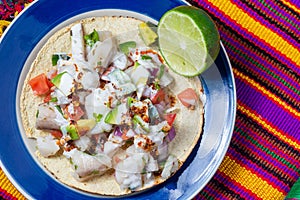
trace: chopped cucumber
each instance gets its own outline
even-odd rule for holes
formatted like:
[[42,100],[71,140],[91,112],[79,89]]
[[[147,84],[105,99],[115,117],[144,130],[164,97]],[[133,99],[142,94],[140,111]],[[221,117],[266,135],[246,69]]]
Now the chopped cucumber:
[[150,130],[149,127],[149,123],[145,122],[139,115],[134,115],[133,120],[134,123],[140,125],[144,131],[145,130],[147,132],[151,131]]
[[136,48],[136,42],[134,41],[129,41],[127,42],[126,42],[119,44],[119,47],[122,53],[123,52],[125,54],[127,54],[131,51],[129,50]]
[[110,124],[114,124],[118,125],[122,123],[122,116],[127,113],[128,110],[126,104],[124,103],[122,104],[121,104],[116,107],[109,112],[106,116],[104,122]]

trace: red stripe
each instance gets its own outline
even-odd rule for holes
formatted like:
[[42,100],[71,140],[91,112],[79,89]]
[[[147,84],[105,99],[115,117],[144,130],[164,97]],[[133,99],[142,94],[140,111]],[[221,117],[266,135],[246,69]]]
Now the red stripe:
[[[232,49],[228,47],[227,50],[230,55],[231,59],[235,61],[238,65],[243,66],[253,66],[246,69],[247,70],[254,75],[256,75],[261,81],[266,83],[274,87],[275,90],[275,88],[273,84],[275,83],[281,87],[281,88],[285,88],[280,90],[280,93],[285,96],[293,95],[296,96],[298,95],[285,84],[282,82],[285,80],[280,81],[259,67],[255,66],[249,59],[243,58],[242,57],[243,61],[237,58],[241,57],[238,52],[233,51]],[[252,53],[257,55],[260,59],[266,59],[261,57],[262,56],[256,53],[258,52],[253,51],[250,49],[245,44],[245,48],[248,52],[252,51]],[[283,73],[284,75],[285,73],[281,69],[282,74],[279,74],[274,69],[272,72],[279,77],[281,77]],[[270,65],[272,64],[268,62],[268,58],[265,63]],[[259,60],[254,60],[252,61],[259,62]],[[292,82],[290,85],[293,86]],[[267,66],[263,66],[266,67],[267,69]]]
[[[268,68],[268,67],[274,69],[272,72],[278,76],[281,77],[283,74],[285,78],[286,79],[290,79],[289,82],[293,81],[295,83],[291,83],[291,85],[294,84],[298,84],[299,82],[300,81],[290,74],[288,74],[288,71],[283,69],[282,67],[276,67],[277,63],[274,63],[274,61],[272,59],[265,55],[259,52],[254,49],[244,41],[238,40],[241,39],[234,36],[233,38],[229,31],[224,28],[223,30],[222,28],[222,33],[223,38],[224,36],[229,39],[228,41],[226,40],[232,47],[232,48],[236,48],[238,46],[236,45],[241,45],[242,47],[240,50],[241,53],[244,53],[249,51],[254,54],[262,60],[256,60],[257,62],[261,64],[265,67]],[[231,56],[231,59],[236,60],[238,61],[235,56]],[[233,41],[238,44],[231,44],[234,42],[231,41]],[[240,51],[232,51],[237,53]],[[253,65],[255,64],[250,63]]]
[[[243,185],[230,177],[231,176],[227,176],[225,173],[218,171],[218,172],[215,177],[219,179],[222,178],[226,179],[227,180],[231,182],[227,184],[231,184],[234,185],[234,188],[238,188],[239,189],[235,192],[238,193],[241,197],[242,195],[244,196],[248,196],[253,197],[250,199],[261,199],[256,195],[258,194],[254,193]],[[243,193],[247,193],[247,195],[243,195]],[[220,180],[223,182],[225,181]],[[220,175],[220,177],[217,176]],[[231,186],[230,188],[232,188]],[[226,185],[226,182],[225,183]]]
[[[260,24],[278,35],[282,35],[280,36],[286,38],[285,40],[288,43],[292,46],[297,49],[300,47],[295,45],[299,44],[292,38],[283,31],[276,27],[269,25],[270,27],[266,26],[267,22],[269,24],[269,22],[264,18],[260,16],[259,16],[257,12],[253,11],[246,5],[241,4],[237,3],[232,0],[231,1],[232,3],[236,5],[239,9],[243,10],[243,12],[248,14],[251,18],[260,23]],[[262,10],[260,10],[260,12],[265,12]],[[262,14],[266,15],[266,13],[264,13]],[[291,42],[291,40],[293,41],[295,42]],[[287,38],[285,37],[289,37]]]
[[[284,106],[279,103],[280,102],[274,99],[268,95],[265,94],[265,93],[258,90],[257,87],[252,84],[249,84],[246,80],[241,77],[236,73],[234,73],[235,77],[238,78],[247,85],[263,95],[264,96],[271,101],[276,105],[289,113],[294,117],[299,120],[300,120],[300,116],[298,116],[289,109],[284,107]],[[269,91],[264,88],[264,87],[260,86],[263,88],[263,91]],[[294,112],[296,112],[295,109]],[[239,73],[241,73],[240,71]],[[270,91],[269,93],[271,93]]]
[[[243,141],[239,140],[241,136],[238,138],[234,137],[232,141],[234,145],[242,149],[232,148],[231,148],[227,155],[230,157],[235,158],[236,162],[258,176],[259,177],[264,180],[271,184],[273,187],[278,189],[279,191],[284,192],[289,189],[289,182],[293,179],[287,171],[285,166],[280,165],[281,163],[276,159],[262,151],[261,149],[253,144],[248,140]],[[254,160],[244,159],[245,155],[242,154],[247,154],[255,156]],[[244,153],[240,152],[243,149]],[[267,165],[263,168],[262,165]]]
[[218,190],[216,186],[211,183],[209,185],[208,183],[205,189],[205,191],[209,191],[210,198],[217,199],[226,199],[225,193],[216,192],[214,191]]
[[5,190],[1,188],[0,189],[0,199],[2,196],[3,199],[10,200],[17,200],[17,198],[13,196],[11,196],[13,195],[9,193]]
[[[272,149],[275,154],[279,155],[289,162],[291,165],[300,166],[300,160],[294,158],[289,155],[291,154],[287,154],[286,151],[287,151],[285,147],[280,148],[280,144],[276,143],[270,143],[270,141],[265,138],[269,138],[268,137],[264,132],[265,131],[260,131],[260,134],[256,133],[258,132],[253,132],[255,131],[254,128],[249,129],[249,124],[241,119],[239,118],[237,118],[236,122],[236,126],[243,130],[243,131],[248,133],[251,134],[251,138],[256,141],[260,141],[257,143],[262,144],[271,151]],[[282,162],[280,162],[283,166],[291,170],[290,174],[291,173],[294,173],[293,172],[297,174],[295,171],[295,169],[291,168],[287,165]],[[267,130],[266,129],[262,127],[263,130]],[[270,133],[268,133],[272,135],[274,134]]]
[[[257,36],[250,32],[248,30],[237,23],[228,15],[224,12],[218,8],[218,7],[207,1],[204,1],[219,12],[222,16],[223,17],[220,17],[216,14],[218,13],[213,13],[213,14],[225,23],[228,24],[227,20],[233,23],[242,30],[246,32],[251,36],[267,46],[272,50],[278,53],[278,54],[297,67],[298,66],[297,63],[289,58],[284,54],[279,51],[269,44],[267,43],[263,40]],[[261,45],[260,44],[260,48],[268,52],[269,50]],[[252,40],[253,39],[248,37],[248,39]],[[211,14],[211,10],[207,12],[210,12]],[[290,65],[290,63],[286,63],[289,65]],[[260,22],[259,23],[263,26]],[[244,36],[245,38],[245,35]]]
[[[264,117],[264,122],[276,130],[276,132],[280,132],[282,136],[291,141],[298,141],[298,139],[293,137],[286,132],[277,127],[277,126],[269,121],[265,118]],[[254,110],[250,108],[242,102],[239,100],[238,99],[237,103],[242,106],[246,109],[250,111],[251,111],[251,113],[257,116],[259,116],[259,114]],[[295,147],[295,146],[290,143],[287,144],[292,147],[296,150],[298,151],[300,150]],[[286,141],[276,135],[273,135],[277,137],[284,142]],[[267,129],[266,127],[263,128]],[[274,103],[276,103],[275,100]],[[270,131],[272,133],[269,129],[268,131]],[[259,122],[258,123],[259,125]]]
[[[268,55],[268,53],[260,52],[262,51],[257,51],[257,48],[255,48],[254,44],[249,44],[249,41],[245,40],[240,36],[236,33],[232,33],[232,31],[227,28],[229,26],[224,26],[220,25],[221,31],[221,37],[225,39],[225,43],[224,44],[228,43],[231,48],[241,47],[239,51],[236,52],[238,52],[245,53],[250,52],[260,58],[255,60],[267,68],[268,68],[274,73],[280,77],[283,75],[284,79],[288,80],[291,84],[298,85],[300,81],[296,77],[298,76],[296,71],[292,71],[296,74],[292,74],[288,71],[294,69],[287,67],[289,66],[280,66],[280,61],[276,62],[272,57],[272,55]],[[235,55],[230,57],[232,60],[236,59]],[[227,47],[228,45],[224,46]]]
[[[284,193],[286,192],[284,191],[278,186],[272,181],[268,179],[267,179],[263,176],[260,175],[263,173],[258,174],[254,171],[255,170],[251,168],[250,169],[248,165],[243,163],[242,161],[235,158],[235,156],[228,154],[227,155],[228,157],[233,160],[248,171],[250,171],[250,172],[258,177],[264,181],[266,181],[268,185],[270,185],[274,188],[276,188],[279,192]],[[270,174],[267,172],[266,172],[266,173]],[[260,169],[262,168],[257,168]]]

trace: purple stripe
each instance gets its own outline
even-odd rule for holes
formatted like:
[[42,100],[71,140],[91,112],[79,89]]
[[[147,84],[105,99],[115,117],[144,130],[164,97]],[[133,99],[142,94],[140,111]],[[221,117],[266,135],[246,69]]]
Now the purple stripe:
[[[237,152],[232,148],[228,151],[228,155],[232,158],[234,158],[235,162],[236,162],[250,171],[254,174],[255,174],[263,180],[268,182],[268,183],[272,184],[273,187],[277,187],[277,188],[280,192],[285,191],[289,191],[290,187],[285,184],[281,181],[277,179],[271,174],[267,171],[264,170],[259,166],[254,163],[250,160],[245,159],[245,157],[238,152]],[[250,153],[252,150],[251,148]],[[281,170],[279,169],[278,169],[279,171]]]
[[292,5],[293,3],[296,8],[297,6],[299,10],[300,8],[300,1],[298,0],[289,0]]
[[[295,169],[292,169],[288,167],[278,160],[267,153],[259,147],[252,143],[252,141],[244,137],[240,134],[235,134],[235,136],[232,141],[233,141],[235,145],[237,145],[248,152],[255,152],[257,155],[257,160],[260,162],[264,161],[273,166],[274,171],[278,172],[284,176],[288,177],[288,179],[294,179],[294,177],[298,175],[295,171]],[[274,185],[278,185],[277,181],[284,185],[286,187],[290,187],[283,181],[285,180],[280,180],[276,177],[275,177],[271,174],[272,176],[267,175],[264,177],[271,180],[268,180],[274,184]],[[260,177],[265,175],[265,172],[263,168],[262,169],[259,165],[252,163],[257,166],[255,167],[254,165],[253,169],[260,173]],[[257,134],[249,129],[249,127],[242,131],[246,131],[250,134],[253,135]],[[264,143],[262,144],[261,140],[256,140],[261,142],[257,142],[264,146],[266,144]],[[247,160],[247,162],[252,162],[251,160]],[[300,167],[300,165],[299,165],[295,167]],[[274,151],[271,153],[275,153]],[[282,155],[277,155],[280,156]]]
[[284,84],[282,83],[284,82],[288,83],[293,87],[295,88],[299,86],[299,83],[297,82],[289,76],[288,76],[283,72],[269,63],[268,64],[267,60],[260,57],[244,46],[237,42],[231,37],[226,35],[227,34],[222,34],[222,37],[224,37],[226,41],[230,43],[231,46],[235,47],[239,47],[238,50],[241,50],[241,53],[245,54],[248,57],[250,57],[255,61],[267,68],[279,77],[283,81],[281,82],[279,81],[275,78],[262,69],[261,69],[252,63],[251,64],[250,59],[245,59],[242,55],[237,53],[233,50],[230,48],[226,48],[226,50],[229,54],[231,59],[236,61],[238,62],[242,62],[244,66],[248,66],[249,68],[248,69],[254,70],[258,73],[265,78],[267,78],[268,82],[274,84],[282,90],[283,90],[293,98],[294,98],[296,102],[300,101],[300,95],[296,93]]
[[251,109],[256,112],[259,117],[263,119],[268,119],[272,126],[284,134],[289,134],[290,139],[295,139],[300,140],[300,134],[298,134],[300,129],[300,124],[298,120],[289,114],[283,109],[274,102],[244,82],[240,78],[236,78],[237,92],[237,97],[239,101],[246,105]]
[[[273,0],[265,0],[267,5],[272,5],[272,7],[274,10],[283,12],[285,13],[280,13],[283,15],[289,20],[293,22],[297,27],[295,27],[297,31],[295,31],[295,33],[299,33],[298,32],[300,29],[299,22],[299,18],[296,16],[292,14],[288,11],[284,9],[277,4],[275,4]],[[296,13],[298,12],[288,6],[285,7],[291,8],[290,9],[295,11]],[[284,5],[286,4],[282,3],[280,4]],[[286,23],[282,23],[285,25],[286,25]],[[300,0],[296,0],[298,1]],[[263,7],[265,7],[264,5]],[[298,15],[299,17],[299,14]]]
[[[279,28],[267,21],[266,18],[262,17],[256,12],[254,11],[246,5],[241,2],[242,1],[237,0],[233,0],[234,3],[240,7],[238,8],[240,8],[247,12],[247,14],[251,15],[251,17],[257,21],[258,21],[266,27],[267,27],[278,34],[279,35],[280,35],[291,44],[297,48],[300,48],[300,44],[287,34]],[[290,25],[290,24],[282,19],[265,7],[266,6],[260,5],[262,6],[255,6],[260,8],[259,9],[263,10],[268,13],[268,15],[284,24],[284,25],[289,27],[289,29],[294,29],[295,27]],[[255,5],[256,5],[261,3],[258,1],[254,1],[256,2]],[[297,30],[292,30],[296,33],[299,31]]]
[[[283,71],[278,68],[274,65],[269,62],[268,62],[266,58],[258,55],[258,54],[252,52],[254,51],[250,49],[252,48],[245,48],[248,47],[244,45],[235,40],[234,39],[234,38],[229,35],[225,34],[227,33],[225,31],[223,34],[222,32],[222,37],[225,38],[226,41],[230,41],[230,43],[233,43],[238,50],[244,50],[243,54],[244,53],[246,54],[251,53],[251,57],[256,59],[259,63],[268,68],[277,75],[284,78],[284,79],[289,81],[291,85],[299,86],[299,82],[295,79],[291,78],[291,76],[287,75],[286,72]],[[233,55],[233,59],[235,58]]]
[[[290,172],[294,174],[296,172],[293,170],[288,170],[289,168],[285,166],[281,165],[283,164],[268,154],[265,153],[262,149],[258,147],[249,140],[246,139],[239,134],[236,134],[232,141],[234,142],[234,144],[238,146],[248,152],[256,153],[257,159],[259,162],[264,161],[268,163],[269,164],[273,165],[274,169],[274,171],[279,171],[277,172],[283,173],[287,176],[291,178],[294,178],[288,173]],[[252,168],[257,170],[260,169],[259,173],[263,176],[265,172],[264,169],[259,166],[255,166],[257,167]],[[264,178],[273,179],[275,179],[279,181],[281,181],[281,183],[285,185],[283,181],[284,180],[279,180],[271,174],[273,176],[271,177],[269,176]],[[253,162],[250,160],[244,160],[247,162]],[[272,181],[275,185],[276,185],[274,181]],[[253,133],[251,134],[257,134],[255,133],[251,132]],[[258,165],[254,163],[252,163],[255,165]],[[247,164],[244,166],[248,166]]]
[[[244,189],[244,186],[242,186],[238,183],[229,178],[225,177],[227,175],[223,175],[223,173],[221,173],[217,172],[214,177],[216,179],[220,182],[221,182],[229,188],[234,191],[242,197],[246,199],[257,199],[257,196],[253,193],[246,189]],[[217,190],[216,192],[218,192]]]
[[279,11],[281,11],[280,14],[282,14],[282,16],[286,17],[286,20],[282,19],[279,15],[277,15],[273,12],[269,11],[271,10],[269,9],[259,2],[257,2],[255,3],[262,5],[259,7],[263,8],[263,10],[267,12],[267,14],[272,16],[272,17],[276,19],[276,21],[280,21],[281,22],[283,26],[288,26],[289,29],[292,29],[295,34],[298,33],[299,33],[300,28],[299,25],[299,19],[295,18],[295,16],[290,14],[289,12],[286,12],[286,10],[284,10],[276,4],[275,5],[274,1],[266,0],[266,4],[272,7],[272,9],[279,13]]
[[265,43],[260,39],[254,36],[243,28],[241,27],[237,24],[233,22],[234,20],[229,17],[225,14],[217,9],[214,5],[209,3],[210,2],[196,0],[198,1],[196,2],[204,8],[210,8],[206,10],[208,11],[207,12],[211,13],[221,20],[224,23],[231,27],[237,32],[245,38],[246,38],[258,47],[265,50],[267,52],[272,52],[273,56],[273,57],[277,57],[282,63],[288,66],[295,66],[295,70],[297,70],[297,73],[300,74],[300,67],[297,67],[295,63],[288,58],[283,55],[282,55],[276,50],[272,48],[267,44]]
[[[277,146],[273,144],[273,141],[271,141],[271,142],[267,140],[268,137],[266,132],[263,131],[259,134],[255,133],[257,132],[251,132],[254,134],[251,134],[251,138],[253,138],[253,140],[259,141],[260,144],[262,144],[271,151],[275,154],[280,156],[280,157],[284,159],[292,165],[294,166],[299,166],[300,169],[300,160],[295,159],[295,157],[291,157],[291,155],[286,153],[282,150],[278,148],[277,147]],[[242,121],[237,118],[236,123],[236,127],[238,127],[247,133],[255,130],[248,130],[250,129],[249,126]],[[298,174],[292,177],[295,179],[298,177]],[[281,164],[285,165],[284,163]],[[280,145],[281,144],[277,145],[280,146]],[[290,148],[292,148],[291,146]],[[285,150],[287,150],[286,148]],[[294,167],[296,168],[298,167]],[[293,170],[295,170],[294,168]]]
[[4,190],[0,190],[0,199],[2,199],[2,198],[7,200],[14,199],[16,198],[14,198],[10,195],[3,189]]

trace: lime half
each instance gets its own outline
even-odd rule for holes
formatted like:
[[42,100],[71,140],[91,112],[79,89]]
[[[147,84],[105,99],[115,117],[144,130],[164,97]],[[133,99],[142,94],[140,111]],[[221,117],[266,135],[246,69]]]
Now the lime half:
[[198,8],[191,6],[179,6],[165,13],[160,20],[157,29],[160,52],[171,69],[177,73],[184,76],[190,77],[198,75],[212,65],[218,54],[220,49],[220,38],[219,33],[215,24],[208,14],[204,11]]

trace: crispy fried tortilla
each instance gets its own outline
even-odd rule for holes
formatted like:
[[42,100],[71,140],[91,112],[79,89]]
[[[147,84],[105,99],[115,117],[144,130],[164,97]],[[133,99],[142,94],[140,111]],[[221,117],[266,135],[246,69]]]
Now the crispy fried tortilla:
[[[43,98],[34,95],[28,83],[28,81],[39,74],[52,70],[51,58],[52,54],[59,52],[71,52],[71,48],[70,31],[72,24],[55,33],[46,43],[40,51],[32,64],[25,81],[20,100],[21,115],[22,121],[27,137],[34,138],[48,134],[35,128],[35,118],[37,110],[37,105],[43,102]],[[128,190],[122,190],[115,180],[114,173],[114,169],[110,169],[103,175],[81,182],[75,179],[72,175],[73,172],[69,160],[63,155],[57,156],[53,156],[46,158],[42,156],[37,152],[37,157],[44,167],[49,171],[60,181],[68,186],[92,193],[104,195],[124,195],[132,192]],[[203,123],[203,105],[199,99],[195,110],[191,110],[184,106],[177,99],[176,103],[180,110],[175,120],[175,127],[177,134],[175,138],[169,145],[169,151],[179,159],[181,165],[187,158],[196,144],[201,135]],[[87,34],[95,30],[106,30],[110,31],[115,35],[122,35],[124,33],[123,37],[118,37],[122,41],[134,40],[142,46],[143,42],[139,37],[137,28],[141,21],[133,18],[125,17],[98,17],[80,20],[83,25],[83,29]],[[170,71],[175,80],[169,88],[175,94],[189,87],[194,89],[199,96],[202,90],[201,84],[199,78],[186,78],[178,75]],[[158,177],[155,184],[165,181]],[[144,186],[141,190],[150,186]]]

